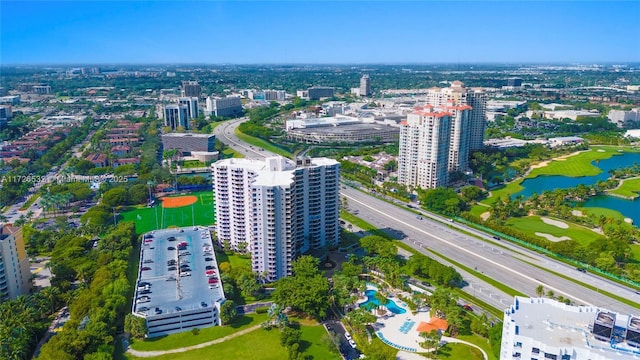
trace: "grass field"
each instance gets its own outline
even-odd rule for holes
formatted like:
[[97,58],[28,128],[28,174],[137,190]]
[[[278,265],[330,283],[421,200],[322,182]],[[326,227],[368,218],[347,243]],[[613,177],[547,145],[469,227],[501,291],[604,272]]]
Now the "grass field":
[[607,159],[620,154],[617,152],[617,148],[607,147],[600,147],[602,148],[588,150],[577,155],[571,156],[563,160],[552,160],[547,166],[539,168],[533,169],[527,177],[527,178],[531,178],[543,175],[560,175],[572,177],[585,176],[594,176],[603,171],[591,163],[593,161]]
[[243,133],[237,128],[235,130],[235,135],[241,140],[257,147],[262,148],[273,153],[289,158],[291,158],[292,154],[284,149],[281,148],[269,142],[262,139],[251,136]]
[[632,179],[628,179],[624,180],[619,188],[609,191],[609,193],[618,195],[633,199],[639,196],[640,190],[640,178],[634,178]]
[[[218,358],[223,359],[249,359],[274,360],[287,359],[287,350],[280,345],[280,331],[276,329],[267,330],[259,329],[236,338],[231,339],[222,343],[191,351],[154,357],[154,359],[179,360],[204,359]],[[330,348],[328,343],[324,339],[327,333],[321,325],[302,325],[301,349],[304,355],[316,359],[341,360],[335,349]],[[184,339],[191,337],[199,338],[206,329],[202,329],[200,334],[195,336],[188,332],[184,333]],[[177,347],[189,346],[183,343]],[[137,359],[132,356],[126,356],[130,359]],[[209,341],[205,340],[197,343]]]
[[567,236],[581,244],[587,244],[597,239],[602,237],[602,235],[583,227],[564,221],[569,225],[569,229],[563,229],[556,226],[544,223],[539,216],[526,216],[528,217],[516,218],[512,218],[507,221],[507,224],[531,236],[537,237],[534,232],[546,233],[558,237]]
[[618,220],[622,220],[626,217],[620,212],[612,209],[599,207],[586,207],[582,208],[578,208],[576,209],[587,215],[592,215],[596,218],[598,218],[602,215]]
[[[457,337],[461,340],[467,341],[476,345],[482,348],[487,354],[490,360],[495,360],[496,358],[492,351],[490,344],[488,339],[483,338],[477,335],[460,335]],[[482,359],[482,355],[478,352],[480,359]],[[464,357],[460,357],[461,360]]]
[[137,340],[131,343],[130,348],[141,351],[146,351],[167,350],[199,344],[229,335],[263,322],[268,318],[268,314],[250,314],[248,315],[240,316],[234,323],[227,326],[217,326],[200,329],[199,335],[194,335],[189,331],[165,336],[142,340]]
[[176,208],[171,208],[165,209],[159,204],[152,208],[142,207],[137,208],[124,212],[119,215],[119,220],[136,222],[136,232],[140,234],[146,232],[159,228],[178,227],[197,225],[211,225],[216,221],[213,215],[214,209],[213,191],[202,191],[189,194],[198,197],[198,201],[193,205]]

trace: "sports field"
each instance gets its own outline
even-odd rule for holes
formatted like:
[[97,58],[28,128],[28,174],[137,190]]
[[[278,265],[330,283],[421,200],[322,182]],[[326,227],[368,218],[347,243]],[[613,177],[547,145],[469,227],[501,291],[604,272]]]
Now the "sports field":
[[[169,197],[164,201],[159,201],[157,205],[151,208],[143,207],[120,213],[120,220],[136,222],[136,232],[139,234],[153,230],[171,227],[180,227],[198,225],[202,225],[206,226],[214,224],[215,220],[214,215],[214,200],[212,191],[201,191],[183,195],[178,195]],[[193,202],[193,196],[196,200],[190,205],[176,206],[183,203],[186,204]]]

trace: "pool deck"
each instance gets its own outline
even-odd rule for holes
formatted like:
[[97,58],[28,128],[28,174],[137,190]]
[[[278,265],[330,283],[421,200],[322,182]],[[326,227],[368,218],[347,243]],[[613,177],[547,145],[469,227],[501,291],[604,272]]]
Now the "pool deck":
[[[426,352],[427,350],[420,347],[419,343],[424,341],[416,329],[421,322],[428,322],[431,318],[429,311],[424,311],[418,312],[414,315],[405,303],[397,297],[388,297],[392,300],[400,307],[407,311],[403,314],[395,314],[389,311],[384,315],[378,316],[377,311],[373,309],[372,313],[377,316],[378,320],[373,326],[375,330],[376,335],[388,345],[401,350],[412,352]],[[358,304],[366,302],[366,297],[358,300]],[[367,290],[376,288],[368,286]]]

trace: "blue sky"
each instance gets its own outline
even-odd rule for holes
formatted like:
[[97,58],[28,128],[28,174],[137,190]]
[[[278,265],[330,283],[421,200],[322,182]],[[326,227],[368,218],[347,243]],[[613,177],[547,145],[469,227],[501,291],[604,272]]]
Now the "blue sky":
[[183,1],[68,1],[2,1],[0,5],[0,64],[113,63],[434,63],[442,62],[467,63],[578,62],[640,62],[640,1],[608,2],[541,2],[423,1],[403,2],[369,1],[339,2],[317,1],[313,2]]

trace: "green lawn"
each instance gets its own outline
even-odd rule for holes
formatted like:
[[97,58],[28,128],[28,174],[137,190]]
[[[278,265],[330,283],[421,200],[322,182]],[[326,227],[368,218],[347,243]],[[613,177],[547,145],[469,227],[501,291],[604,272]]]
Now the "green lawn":
[[484,358],[481,352],[477,349],[469,346],[465,344],[457,343],[448,343],[439,349],[437,355],[436,359],[452,359],[456,360],[458,359],[481,360]]
[[263,322],[268,318],[268,314],[248,314],[240,317],[235,323],[225,326],[217,326],[200,329],[199,335],[193,335],[190,331],[159,337],[132,342],[130,346],[135,350],[146,351],[166,350],[195,345],[223,337]]
[[[276,329],[267,330],[259,329],[236,338],[231,339],[222,343],[191,351],[154,357],[154,359],[181,360],[204,359],[243,359],[278,360],[287,358],[287,350],[280,345],[280,331]],[[326,332],[321,325],[301,326],[302,334],[301,349],[304,355],[318,360],[341,360],[335,349],[331,349],[324,339]],[[184,338],[194,337],[191,333],[187,332]],[[128,355],[128,359],[135,359],[135,357]],[[183,343],[178,346],[189,346]],[[202,333],[195,337],[201,337]]]
[[219,264],[225,262],[229,262],[232,267],[251,267],[251,261],[250,257],[246,256],[236,255],[237,254],[228,255],[221,251],[216,251],[216,258]]
[[491,191],[491,196],[481,201],[481,203],[488,205],[492,205],[499,199],[503,199],[508,197],[515,193],[517,193],[525,188],[520,185],[523,179],[519,179],[512,182],[493,189]]
[[537,236],[534,232],[546,233],[558,237],[567,236],[581,244],[589,243],[603,236],[591,230],[565,221],[569,226],[568,230],[556,226],[544,223],[539,216],[526,216],[528,217],[514,218],[510,218],[507,222],[507,224],[531,236]]
[[639,196],[640,188],[640,178],[635,178],[633,179],[628,179],[624,180],[619,188],[609,191],[609,193],[618,195],[633,199]]
[[474,216],[479,217],[485,212],[490,211],[491,211],[491,208],[486,206],[480,205],[475,205],[470,209],[469,213]]
[[[457,337],[461,340],[467,341],[476,345],[482,348],[487,354],[490,360],[495,360],[496,358],[492,350],[488,339],[482,337],[478,335],[460,335]],[[480,355],[479,359],[482,359],[482,356],[480,352],[477,353]],[[458,358],[462,359],[465,357],[460,357]]]
[[292,154],[284,149],[281,148],[269,142],[262,139],[251,136],[243,133],[237,128],[236,128],[234,133],[239,139],[243,141],[259,148],[262,148],[273,153],[278,154],[284,157],[291,158]]
[[621,213],[619,211],[607,208],[597,207],[586,207],[582,208],[577,208],[577,210],[581,211],[583,214],[596,216],[594,217],[598,219],[601,215],[619,220],[622,220],[626,217]]
[[214,210],[213,191],[202,191],[189,194],[198,197],[198,201],[192,205],[176,208],[170,208],[164,209],[159,202],[154,208],[142,207],[138,207],[128,211],[122,212],[119,216],[119,221],[133,221],[136,225],[136,232],[139,234],[160,228],[189,226],[196,225],[210,225],[214,223],[215,219],[213,215]]
[[636,244],[631,244],[630,246],[631,250],[631,254],[632,258],[636,259],[640,259],[640,245]]
[[199,168],[206,167],[206,164],[198,160],[188,160],[182,162],[181,167],[186,169],[187,168]]
[[531,178],[543,175],[560,175],[572,177],[585,176],[594,176],[603,171],[590,162],[606,159],[619,154],[616,148],[606,147],[601,148],[591,149],[577,155],[571,156],[563,160],[552,160],[547,166],[539,168],[533,169],[527,177]]

